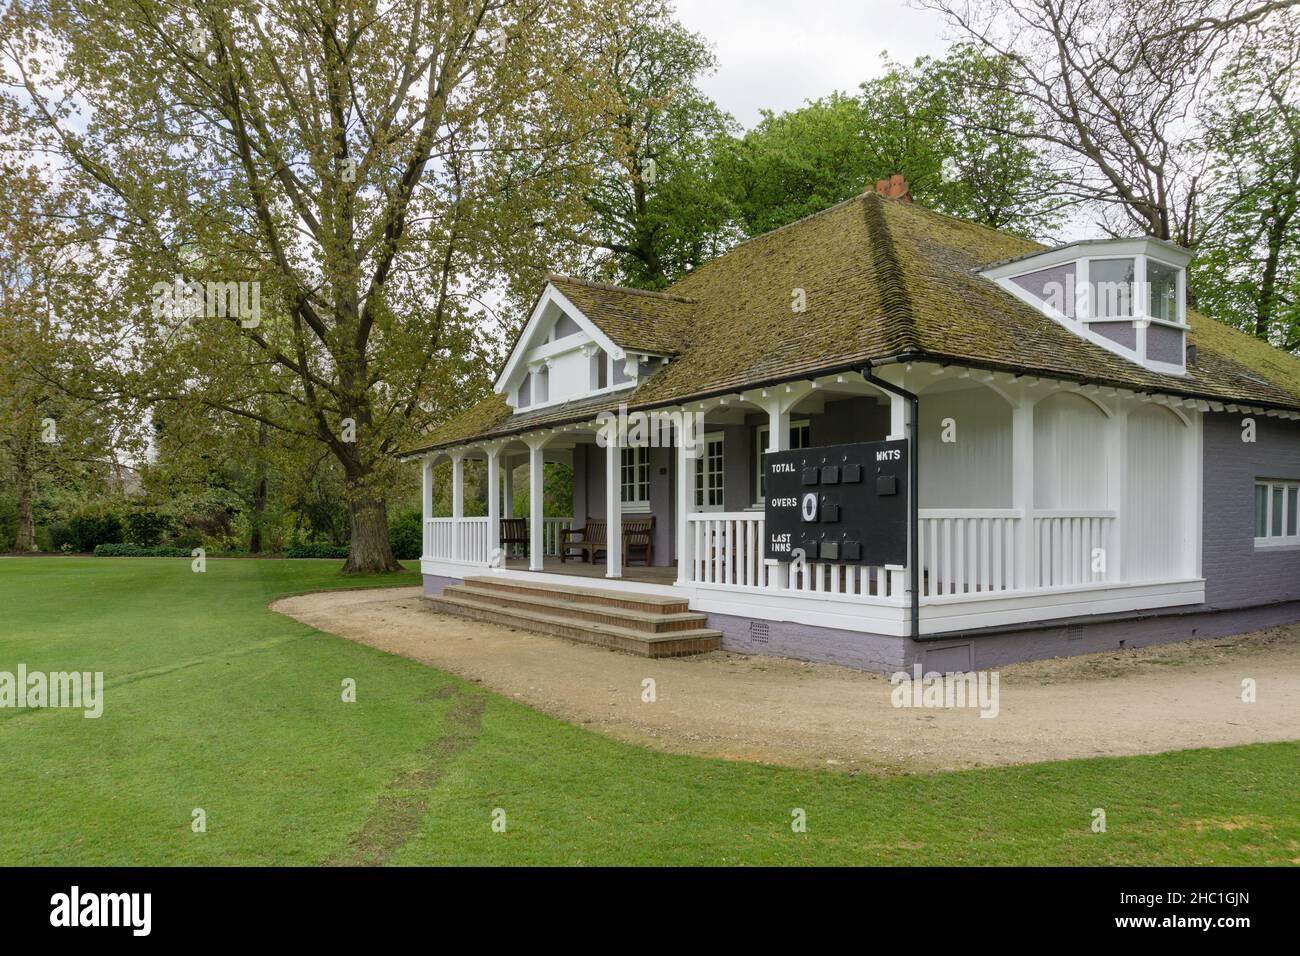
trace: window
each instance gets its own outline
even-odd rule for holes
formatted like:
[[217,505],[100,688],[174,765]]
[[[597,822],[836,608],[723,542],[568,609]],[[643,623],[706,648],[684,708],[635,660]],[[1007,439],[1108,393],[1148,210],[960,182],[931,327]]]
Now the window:
[[723,510],[725,498],[724,491],[724,440],[721,434],[704,435],[703,454],[696,461],[695,504],[698,511]]
[[1300,544],[1300,481],[1261,479],[1255,483],[1255,544]]
[[1131,258],[1093,259],[1089,261],[1089,272],[1091,303],[1091,315],[1096,318],[1121,317],[1131,317],[1133,309],[1133,289],[1135,278],[1135,260]]
[[1178,291],[1178,269],[1147,258],[1147,282],[1149,290],[1149,315],[1153,318],[1180,323]]
[[645,447],[632,447],[621,449],[621,499],[624,505],[624,510],[649,510],[649,449]]
[[532,404],[532,373],[528,373],[524,377],[518,389],[516,406],[519,408],[525,408]]
[[[768,426],[761,426],[756,432],[756,472],[755,487],[757,491],[757,503],[762,504],[764,495],[763,464],[763,456],[767,449],[770,430]],[[790,423],[789,446],[791,450],[810,447],[810,421],[804,420]]]

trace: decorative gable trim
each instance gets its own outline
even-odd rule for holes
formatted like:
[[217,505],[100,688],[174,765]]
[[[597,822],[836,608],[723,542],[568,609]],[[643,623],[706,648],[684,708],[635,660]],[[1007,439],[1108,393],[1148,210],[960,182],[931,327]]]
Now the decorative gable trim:
[[[505,393],[516,384],[515,379],[526,371],[524,356],[535,350],[540,354],[533,358],[544,357],[548,346],[533,341],[544,324],[548,309],[556,307],[567,316],[596,344],[616,361],[626,358],[624,350],[617,345],[589,319],[553,284],[548,282],[537,302],[502,371],[494,384],[494,392]],[[570,347],[569,343],[562,339],[550,345],[551,351],[565,350]]]

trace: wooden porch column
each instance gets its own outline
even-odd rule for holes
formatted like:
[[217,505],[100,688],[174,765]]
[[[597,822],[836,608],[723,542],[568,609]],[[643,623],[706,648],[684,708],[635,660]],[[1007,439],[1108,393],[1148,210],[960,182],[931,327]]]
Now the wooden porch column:
[[541,435],[526,437],[529,450],[529,570],[541,572],[544,568],[544,538],[543,534],[544,518],[543,514],[544,502],[544,452],[545,440]]
[[494,557],[501,546],[501,497],[499,493],[500,485],[500,456],[501,446],[496,444],[485,445],[487,457],[488,517],[488,542],[487,546],[489,565],[493,567],[504,567],[504,552],[501,553],[499,565]]
[[432,546],[429,522],[432,518],[433,482],[433,456],[424,456],[422,463],[422,555],[427,558],[432,557]]
[[1023,391],[1012,410],[1012,506],[1022,514],[1016,536],[1016,557],[1014,579],[1014,588],[1021,590],[1037,586],[1037,544],[1034,522],[1034,399]]
[[452,468],[452,489],[451,493],[452,501],[453,534],[452,557],[459,561],[463,556],[462,527],[464,512],[464,463],[463,450],[458,449],[451,454]]
[[622,578],[622,509],[621,494],[622,488],[621,469],[623,438],[615,426],[607,429],[606,448],[607,565],[606,578]]
[[693,546],[689,516],[693,509],[695,497],[696,461],[695,444],[703,437],[695,433],[695,428],[686,425],[690,412],[682,408],[683,427],[677,432],[676,469],[677,475],[676,522],[677,584],[685,586],[692,578]]

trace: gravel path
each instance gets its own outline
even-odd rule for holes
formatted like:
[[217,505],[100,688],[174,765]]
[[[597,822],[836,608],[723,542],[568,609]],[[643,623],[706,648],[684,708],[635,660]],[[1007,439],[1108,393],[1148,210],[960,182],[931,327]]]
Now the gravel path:
[[[1229,639],[1208,640],[1010,666],[999,672],[998,716],[981,719],[978,709],[895,708],[889,678],[835,666],[720,652],[690,658],[648,660],[497,625],[464,620],[433,611],[416,588],[314,593],[274,602],[273,609],[317,628],[446,670],[539,710],[619,739],[672,752],[799,766],[827,766],[889,772],[927,771],[1300,739],[1300,626],[1277,628]],[[1241,701],[1244,678],[1256,681],[1257,703]],[[654,679],[655,702],[642,702],[643,680]]]

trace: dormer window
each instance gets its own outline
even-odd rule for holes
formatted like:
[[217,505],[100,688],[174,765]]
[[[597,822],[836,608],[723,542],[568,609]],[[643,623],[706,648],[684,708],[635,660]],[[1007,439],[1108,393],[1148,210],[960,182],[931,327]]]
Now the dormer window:
[[1175,375],[1185,374],[1186,331],[1185,308],[1185,270],[1190,257],[1189,251],[1159,240],[1142,238],[1074,243],[978,270],[987,278],[1034,307],[1075,334],[1152,371]]

